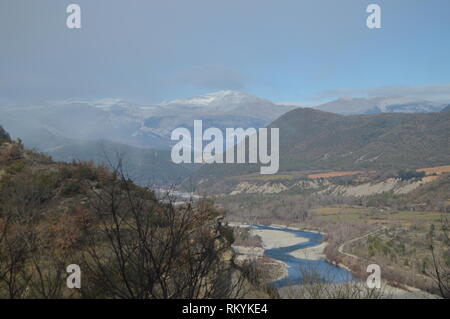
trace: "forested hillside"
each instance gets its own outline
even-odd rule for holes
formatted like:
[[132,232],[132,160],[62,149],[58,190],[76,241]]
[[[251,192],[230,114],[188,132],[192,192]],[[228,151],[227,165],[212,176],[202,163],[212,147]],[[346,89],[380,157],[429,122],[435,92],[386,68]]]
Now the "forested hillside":
[[[385,113],[379,114],[344,116],[306,108],[299,108],[285,114],[273,122],[268,127],[280,128],[280,172],[303,170],[319,169],[334,170],[367,169],[383,170],[396,169],[410,169],[431,166],[445,165],[450,163],[450,113],[443,111],[438,113],[416,114]],[[204,165],[194,176],[198,180],[205,177],[228,176],[236,176],[256,172],[260,169],[256,165],[240,164],[228,165],[224,164]]]

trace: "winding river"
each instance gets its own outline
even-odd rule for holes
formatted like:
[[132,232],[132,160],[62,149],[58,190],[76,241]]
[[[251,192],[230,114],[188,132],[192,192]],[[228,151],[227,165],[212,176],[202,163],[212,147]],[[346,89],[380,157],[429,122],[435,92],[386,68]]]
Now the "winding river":
[[317,260],[302,259],[289,254],[297,250],[317,246],[321,244],[323,237],[321,233],[302,231],[286,228],[258,225],[253,225],[252,229],[268,230],[286,232],[296,236],[307,240],[293,245],[276,248],[266,249],[264,253],[267,257],[283,262],[287,265],[288,275],[283,278],[273,282],[274,286],[279,288],[299,283],[301,282],[304,272],[309,273],[313,272],[326,282],[335,283],[339,283],[357,280],[349,271],[329,263],[325,259],[321,258]]

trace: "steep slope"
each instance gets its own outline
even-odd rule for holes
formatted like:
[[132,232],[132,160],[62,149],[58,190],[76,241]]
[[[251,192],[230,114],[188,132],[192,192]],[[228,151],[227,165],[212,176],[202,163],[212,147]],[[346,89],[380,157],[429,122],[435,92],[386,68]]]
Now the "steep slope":
[[300,162],[306,163],[309,168],[329,168],[333,169],[364,168],[386,169],[391,168],[416,168],[422,166],[444,165],[450,162],[450,144],[449,140],[450,122],[450,115],[446,113],[414,114],[378,114],[340,117],[333,121],[319,124],[315,135],[306,135],[300,127],[308,125],[310,121],[303,115],[304,111],[298,110],[289,113],[272,123],[269,127],[280,127],[281,144],[280,146],[281,162],[285,169],[297,169],[302,166]]
[[193,164],[177,165],[172,162],[170,152],[163,150],[154,150],[135,147],[104,140],[96,141],[76,141],[69,144],[64,144],[59,147],[44,150],[45,153],[51,156],[55,160],[69,162],[73,160],[80,161],[93,161],[97,164],[117,166],[119,160],[122,161],[124,169],[132,180],[139,185],[150,186],[163,186],[180,183],[199,167]]
[[[344,116],[311,109],[300,108],[284,114],[268,126],[280,128],[280,172],[310,169],[344,170],[359,169],[376,169],[385,170],[390,169],[417,168],[428,166],[445,165],[450,163],[450,113],[446,112],[423,114],[392,114],[388,113],[380,114]],[[241,164],[215,164],[202,167],[195,175],[195,179],[199,180],[206,177],[224,176],[236,176],[256,172],[260,169],[255,165]]]
[[[0,141],[0,274],[0,299],[66,299],[70,298],[133,299],[165,299],[174,298],[183,299],[206,298],[243,298],[239,288],[235,289],[235,284],[244,275],[233,262],[234,255],[231,246],[233,239],[232,230],[222,223],[221,213],[209,200],[175,206],[169,196],[160,200],[151,189],[137,186],[120,170],[110,171],[104,167],[85,163],[56,163],[47,156],[24,148],[22,144],[5,139]],[[82,268],[83,289],[68,289],[66,283],[66,268],[75,262]],[[0,128],[0,137],[7,137],[6,133]]]
[[170,152],[166,150],[142,148],[127,145],[103,139],[86,141],[66,138],[56,135],[45,129],[37,129],[35,130],[30,130],[28,137],[24,142],[25,148],[31,148],[51,156],[54,160],[67,162],[78,161],[93,161],[96,165],[116,166],[120,158],[126,171],[136,184],[147,186],[150,185],[157,185],[178,184],[199,167],[195,165],[177,165],[172,162]]

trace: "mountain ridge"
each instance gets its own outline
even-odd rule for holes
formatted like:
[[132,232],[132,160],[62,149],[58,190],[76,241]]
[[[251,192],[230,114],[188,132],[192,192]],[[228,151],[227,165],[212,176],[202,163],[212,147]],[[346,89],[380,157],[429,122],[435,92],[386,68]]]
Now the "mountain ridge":
[[[312,170],[351,170],[355,169],[382,170],[414,169],[426,166],[448,165],[450,161],[450,138],[448,134],[450,130],[450,113],[446,112],[419,114],[386,113],[358,115],[341,115],[308,108],[298,108],[283,115],[267,127],[280,129],[280,174],[291,171]],[[191,179],[198,181],[207,178],[238,176],[259,172],[258,164],[213,164],[203,166]]]
[[80,140],[91,140],[106,139],[116,142],[144,148],[169,149],[172,144],[171,137],[172,130],[178,127],[192,127],[194,120],[202,120],[209,123],[210,127],[263,127],[284,113],[295,108],[295,106],[277,105],[269,101],[249,94],[231,91],[221,91],[209,95],[208,104],[198,105],[197,100],[203,101],[208,98],[206,95],[154,105],[138,104],[118,99],[103,99],[90,101],[74,100],[59,101],[43,104],[4,106],[0,108],[0,118],[5,128],[14,136],[20,137],[25,141],[33,138],[31,131],[44,128],[62,137]]
[[421,113],[438,112],[442,110],[445,104],[415,98],[398,96],[391,96],[389,97],[355,98],[342,98],[319,105],[315,106],[314,108],[325,111],[347,115],[360,114],[385,113]]

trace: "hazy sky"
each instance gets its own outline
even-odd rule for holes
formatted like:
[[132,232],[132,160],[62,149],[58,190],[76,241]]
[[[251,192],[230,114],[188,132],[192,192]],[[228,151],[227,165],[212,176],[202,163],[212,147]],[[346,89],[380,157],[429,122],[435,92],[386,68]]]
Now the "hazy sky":
[[[113,97],[145,102],[156,102],[227,89],[249,92],[276,101],[304,102],[329,99],[342,95],[409,95],[450,101],[450,0],[270,0],[70,0],[0,0],[0,102],[38,101],[71,98],[96,98]],[[371,30],[366,27],[366,6],[371,3],[378,3],[382,10],[382,29]],[[66,28],[66,7],[71,3],[78,3],[82,11],[82,28],[77,30]]]

